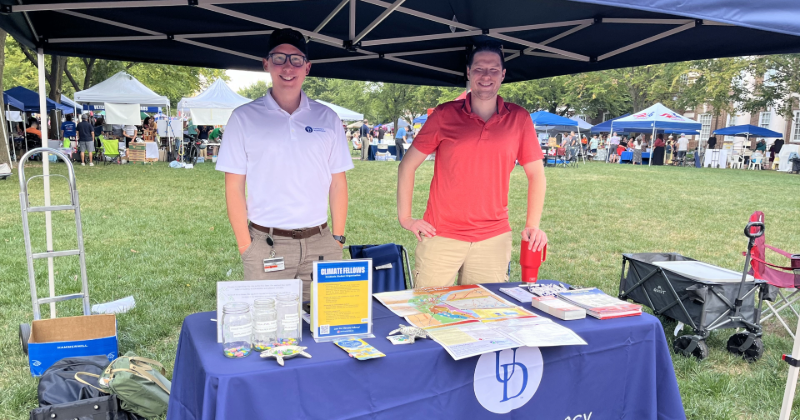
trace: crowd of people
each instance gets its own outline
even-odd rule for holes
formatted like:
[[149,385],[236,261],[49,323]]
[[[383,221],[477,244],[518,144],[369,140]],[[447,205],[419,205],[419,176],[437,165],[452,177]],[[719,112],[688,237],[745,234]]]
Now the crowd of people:
[[[365,145],[388,144],[394,144],[396,148],[395,160],[401,160],[406,150],[406,146],[412,144],[415,134],[415,130],[412,126],[400,127],[395,134],[392,129],[384,125],[377,124],[370,127],[368,119],[364,119],[361,125],[356,129],[348,129],[347,126],[344,127],[348,143],[352,145],[353,150],[357,150],[361,151],[361,160],[368,160],[369,156],[369,147],[364,147]],[[393,135],[395,141],[391,141]]]

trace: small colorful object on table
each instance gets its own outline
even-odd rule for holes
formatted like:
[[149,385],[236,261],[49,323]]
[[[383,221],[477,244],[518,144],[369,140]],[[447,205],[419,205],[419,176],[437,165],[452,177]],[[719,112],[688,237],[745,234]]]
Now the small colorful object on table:
[[295,338],[280,338],[279,337],[278,342],[276,347],[285,346],[295,346],[298,344],[298,340]]
[[385,357],[385,355],[364,341],[360,339],[349,338],[349,339],[334,341],[337,346],[348,352],[350,357],[353,357],[359,360],[366,360],[376,358]]
[[302,356],[310,359],[312,356],[304,351],[308,348],[307,347],[297,346],[280,346],[269,349],[261,353],[260,358],[267,358],[271,357],[275,358],[280,366],[284,366],[284,360],[298,356]]
[[225,356],[229,358],[242,358],[248,356],[252,349],[248,346],[238,346],[236,347],[225,348],[224,351]]
[[387,336],[387,338],[393,345],[406,344],[413,344],[413,342],[409,336],[403,335],[397,335],[395,336]]
[[[395,334],[400,333],[405,336],[407,336],[409,340],[409,344],[413,344],[416,338],[429,338],[428,333],[421,328],[403,325],[404,324],[399,324],[399,328],[392,331],[388,334],[391,336]],[[404,344],[402,343],[395,343],[390,337],[389,339],[395,344]]]

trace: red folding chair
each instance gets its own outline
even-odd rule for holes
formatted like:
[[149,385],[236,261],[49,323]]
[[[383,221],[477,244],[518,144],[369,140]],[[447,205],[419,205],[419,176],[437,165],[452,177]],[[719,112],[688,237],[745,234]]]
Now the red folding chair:
[[[800,318],[798,311],[791,305],[800,298],[800,255],[790,253],[769,245],[765,243],[765,234],[760,237],[755,239],[755,243],[751,250],[751,268],[750,272],[756,279],[766,281],[776,293],[776,299],[772,299],[775,305],[765,298],[765,302],[771,312],[762,318],[761,323],[775,316],[794,339],[794,332],[779,314],[787,308]],[[767,262],[765,252],[768,249],[790,259],[790,266],[780,266]],[[764,223],[764,212],[756,211],[750,217],[750,221]],[[796,289],[786,298],[780,289]]]

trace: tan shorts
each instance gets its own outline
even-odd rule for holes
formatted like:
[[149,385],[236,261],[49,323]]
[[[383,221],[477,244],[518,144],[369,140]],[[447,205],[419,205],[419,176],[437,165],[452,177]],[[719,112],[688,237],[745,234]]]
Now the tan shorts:
[[285,270],[280,271],[264,272],[263,260],[270,257],[272,248],[266,242],[267,234],[249,227],[252,243],[241,256],[243,262],[244,280],[262,280],[303,279],[303,301],[309,301],[311,277],[314,261],[318,261],[320,256],[324,256],[324,260],[343,260],[343,253],[338,241],[333,238],[329,228],[322,229],[321,233],[305,239],[295,239],[273,235],[275,257],[284,257]]
[[423,237],[422,242],[418,243],[415,255],[415,287],[442,287],[454,285],[458,274],[459,284],[495,283],[508,281],[508,268],[511,256],[512,242],[512,232],[505,233],[479,242],[469,242],[437,236],[433,237]]

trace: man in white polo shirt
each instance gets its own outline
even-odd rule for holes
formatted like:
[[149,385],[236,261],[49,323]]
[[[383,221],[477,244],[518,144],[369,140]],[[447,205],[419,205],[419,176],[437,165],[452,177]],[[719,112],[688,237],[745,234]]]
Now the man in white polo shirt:
[[[348,202],[346,173],[353,165],[339,117],[329,108],[308,98],[300,88],[311,67],[308,60],[305,37],[293,29],[278,29],[271,34],[268,48],[269,54],[263,61],[264,70],[270,73],[273,85],[267,95],[234,110],[226,127],[225,140],[219,153],[216,169],[225,172],[225,185],[228,214],[243,261],[245,280],[261,280],[299,278],[304,282],[303,300],[308,300],[313,263],[322,257],[327,260],[341,259]],[[327,227],[328,204],[333,226]]]

